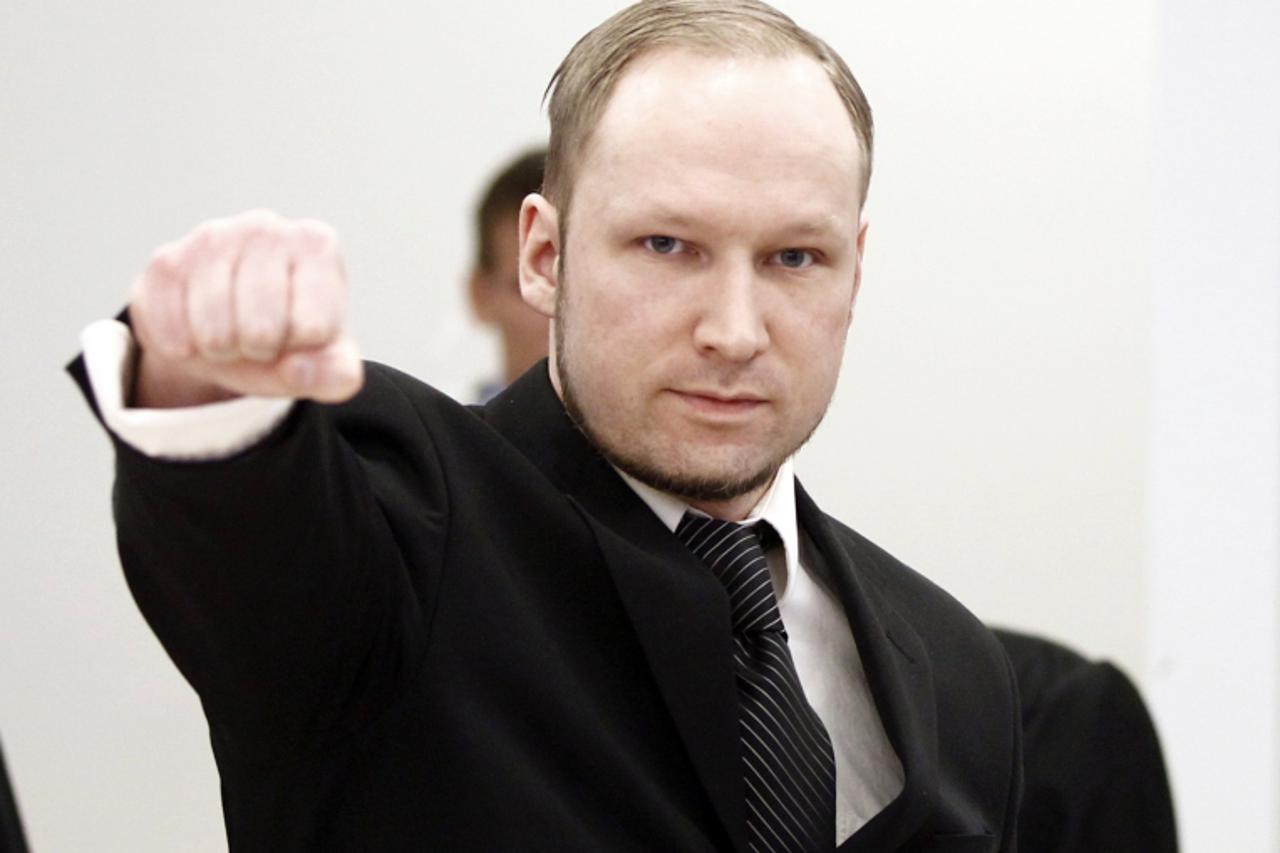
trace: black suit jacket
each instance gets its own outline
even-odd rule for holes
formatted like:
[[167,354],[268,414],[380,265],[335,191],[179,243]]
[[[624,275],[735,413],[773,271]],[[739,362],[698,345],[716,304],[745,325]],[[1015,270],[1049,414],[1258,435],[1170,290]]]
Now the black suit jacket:
[[1178,847],[1172,798],[1157,732],[1138,690],[1126,675],[1110,663],[1089,661],[1074,651],[1049,640],[998,628],[995,632],[1014,665],[1021,697],[1025,762],[1025,790],[1019,825],[1020,841],[1024,849],[1038,853],[1176,853]]
[[[116,515],[119,548],[129,584],[145,617],[204,704],[221,779],[228,837],[236,850],[362,850],[746,851],[745,815],[727,598],[721,586],[595,452],[563,411],[541,364],[484,408],[466,408],[394,369],[369,364],[365,388],[351,403],[335,407],[301,404],[267,440],[228,461],[182,464],[148,459],[117,441]],[[907,775],[903,793],[841,848],[850,851],[989,851],[1013,849],[1020,778],[1016,690],[1007,660],[990,633],[941,590],[822,512],[798,489],[798,522],[821,552],[855,635],[877,707]]]

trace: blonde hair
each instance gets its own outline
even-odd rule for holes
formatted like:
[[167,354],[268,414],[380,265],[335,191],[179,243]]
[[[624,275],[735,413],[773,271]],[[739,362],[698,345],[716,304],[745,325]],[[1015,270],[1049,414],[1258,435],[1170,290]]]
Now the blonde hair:
[[795,24],[789,17],[759,0],[642,0],[617,13],[582,37],[559,65],[547,88],[550,135],[543,192],[559,211],[561,232],[566,229],[576,170],[616,85],[631,60],[658,48],[681,47],[713,54],[777,57],[799,54],[812,57],[828,74],[849,115],[863,153],[864,165],[860,201],[865,200],[870,178],[873,143],[873,124],[870,106],[858,82],[840,56],[822,40]]

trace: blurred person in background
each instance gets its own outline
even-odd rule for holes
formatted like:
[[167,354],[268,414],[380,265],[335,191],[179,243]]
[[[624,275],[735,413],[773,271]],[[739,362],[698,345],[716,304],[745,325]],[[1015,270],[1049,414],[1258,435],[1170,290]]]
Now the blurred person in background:
[[548,353],[549,319],[528,307],[521,296],[518,265],[518,238],[520,209],[525,197],[542,189],[546,147],[538,147],[524,152],[505,164],[486,186],[475,212],[474,225],[476,250],[472,269],[468,278],[468,295],[473,314],[480,323],[493,328],[498,334],[501,348],[502,372],[500,376],[487,378],[479,387],[477,402],[488,401]]

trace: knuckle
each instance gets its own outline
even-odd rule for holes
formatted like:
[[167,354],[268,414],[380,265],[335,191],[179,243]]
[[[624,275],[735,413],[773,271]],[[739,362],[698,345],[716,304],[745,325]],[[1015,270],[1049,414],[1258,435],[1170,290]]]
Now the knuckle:
[[192,236],[191,247],[192,251],[206,260],[218,256],[227,252],[229,248],[229,229],[223,220],[215,220],[201,225]]
[[314,219],[302,219],[294,222],[294,237],[300,247],[305,251],[318,254],[337,254],[339,250],[337,231],[327,223]]
[[270,210],[261,208],[244,212],[226,220],[222,230],[226,238],[240,244],[268,240],[280,234],[284,227],[284,222],[278,214]]
[[180,262],[179,248],[175,244],[169,243],[157,247],[152,251],[147,264],[148,268],[162,275],[169,275],[178,269]]

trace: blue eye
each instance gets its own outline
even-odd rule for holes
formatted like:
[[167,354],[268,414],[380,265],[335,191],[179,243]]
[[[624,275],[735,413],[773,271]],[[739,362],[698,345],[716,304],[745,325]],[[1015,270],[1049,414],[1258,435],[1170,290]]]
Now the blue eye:
[[810,266],[817,261],[813,252],[807,250],[795,248],[789,248],[778,252],[775,256],[777,263],[784,267],[791,269],[802,269]]
[[676,238],[664,235],[654,235],[645,238],[644,245],[650,250],[658,254],[665,255],[673,254],[682,250],[684,245],[682,241]]

